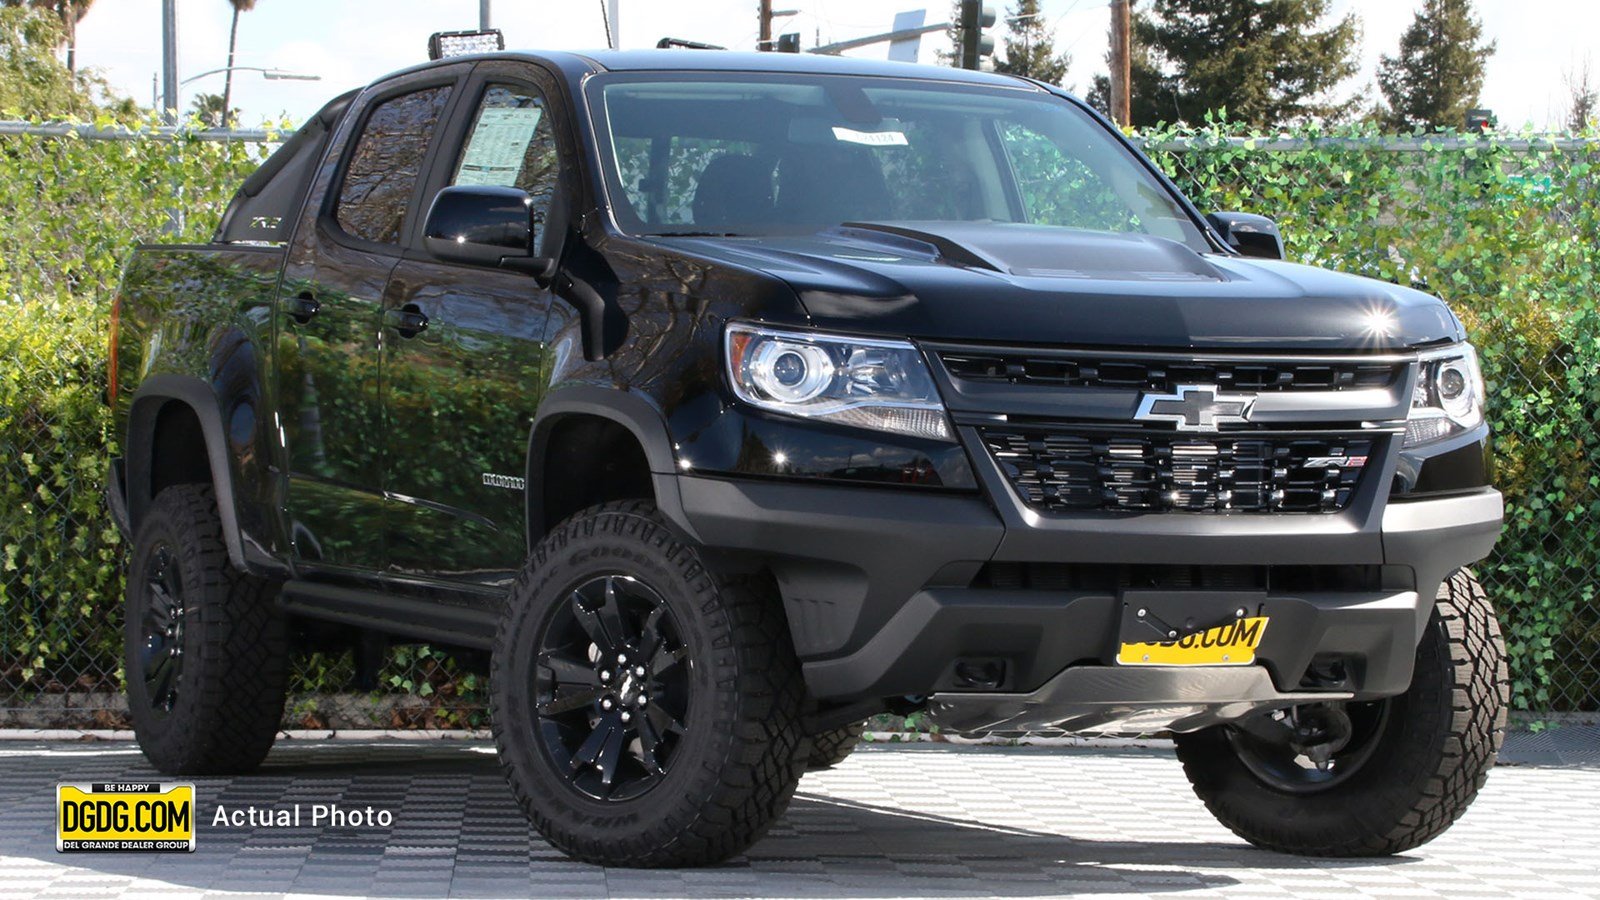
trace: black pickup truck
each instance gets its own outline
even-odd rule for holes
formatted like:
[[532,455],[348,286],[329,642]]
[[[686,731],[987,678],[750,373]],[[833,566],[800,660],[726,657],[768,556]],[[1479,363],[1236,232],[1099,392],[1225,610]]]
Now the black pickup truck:
[[1462,324],[1440,300],[1404,287],[1287,262],[1273,222],[1244,213],[1201,214],[1115,127],[1059,88],[1001,75],[807,55],[675,51],[480,54],[419,65],[330,102],[244,183],[209,245],[141,247],[128,262],[114,317],[110,388],[121,455],[109,472],[112,514],[131,539],[126,668],[134,729],[151,764],[168,773],[239,772],[262,762],[279,728],[292,653],[350,648],[368,673],[388,642],[427,641],[488,670],[492,727],[510,787],[550,843],[585,861],[646,866],[712,863],[744,850],[780,815],[805,770],[841,761],[873,714],[922,712],[947,733],[1170,733],[1196,793],[1227,826],[1257,845],[1310,855],[1394,854],[1434,838],[1465,810],[1495,762],[1508,681],[1494,611],[1467,566],[1491,552],[1503,514],[1490,478],[1483,381]]

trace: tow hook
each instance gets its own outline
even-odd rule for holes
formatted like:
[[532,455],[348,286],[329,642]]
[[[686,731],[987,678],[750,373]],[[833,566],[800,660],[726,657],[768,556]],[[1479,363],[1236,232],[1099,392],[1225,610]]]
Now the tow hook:
[[1296,720],[1294,724],[1294,736],[1291,740],[1291,746],[1312,761],[1319,770],[1326,771],[1332,757],[1349,743],[1352,733],[1351,720],[1340,704],[1319,704],[1313,706],[1292,708],[1288,715]]
[[1327,771],[1332,757],[1347,746],[1353,734],[1351,721],[1341,703],[1318,703],[1295,706],[1252,717],[1238,723],[1238,727],[1259,739],[1286,746],[1305,757],[1321,771]]

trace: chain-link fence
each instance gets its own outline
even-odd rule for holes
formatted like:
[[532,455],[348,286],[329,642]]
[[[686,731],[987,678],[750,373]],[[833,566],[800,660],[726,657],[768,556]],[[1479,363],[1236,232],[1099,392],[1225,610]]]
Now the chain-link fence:
[[[1365,134],[1258,141],[1189,132],[1147,135],[1154,157],[1202,207],[1269,213],[1282,223],[1292,257],[1426,288],[1449,299],[1483,351],[1497,436],[1498,482],[1508,497],[1508,528],[1494,556],[1479,568],[1502,612],[1512,653],[1518,707],[1539,712],[1600,710],[1600,616],[1593,585],[1600,539],[1600,318],[1595,305],[1600,244],[1600,144],[1592,140],[1381,139]],[[119,264],[136,239],[206,240],[234,187],[262,158],[276,136],[263,133],[105,132],[90,128],[0,123],[0,698],[0,725],[114,727],[126,724],[121,697],[121,544],[102,506],[103,475],[111,437],[103,400],[107,318]],[[351,657],[308,656],[296,661],[289,727],[468,727],[484,724],[483,680],[431,648],[392,647],[374,691],[355,691]]]

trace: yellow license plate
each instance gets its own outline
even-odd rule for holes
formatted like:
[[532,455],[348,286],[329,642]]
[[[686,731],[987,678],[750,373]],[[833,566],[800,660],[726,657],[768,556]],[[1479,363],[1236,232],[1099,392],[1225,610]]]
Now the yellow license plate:
[[189,783],[58,783],[58,851],[117,851],[192,852],[195,848],[196,809],[194,785]]
[[1117,662],[1124,665],[1187,666],[1247,665],[1253,663],[1268,622],[1268,616],[1256,616],[1236,619],[1228,623],[1174,641],[1121,643]]

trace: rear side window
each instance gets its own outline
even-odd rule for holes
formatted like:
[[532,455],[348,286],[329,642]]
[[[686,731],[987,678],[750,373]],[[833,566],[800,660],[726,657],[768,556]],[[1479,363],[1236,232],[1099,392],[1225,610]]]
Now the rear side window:
[[414,191],[434,130],[447,102],[451,88],[442,85],[394,97],[377,104],[366,122],[348,164],[337,202],[336,219],[341,229],[355,237],[378,243],[398,244],[407,208]]

